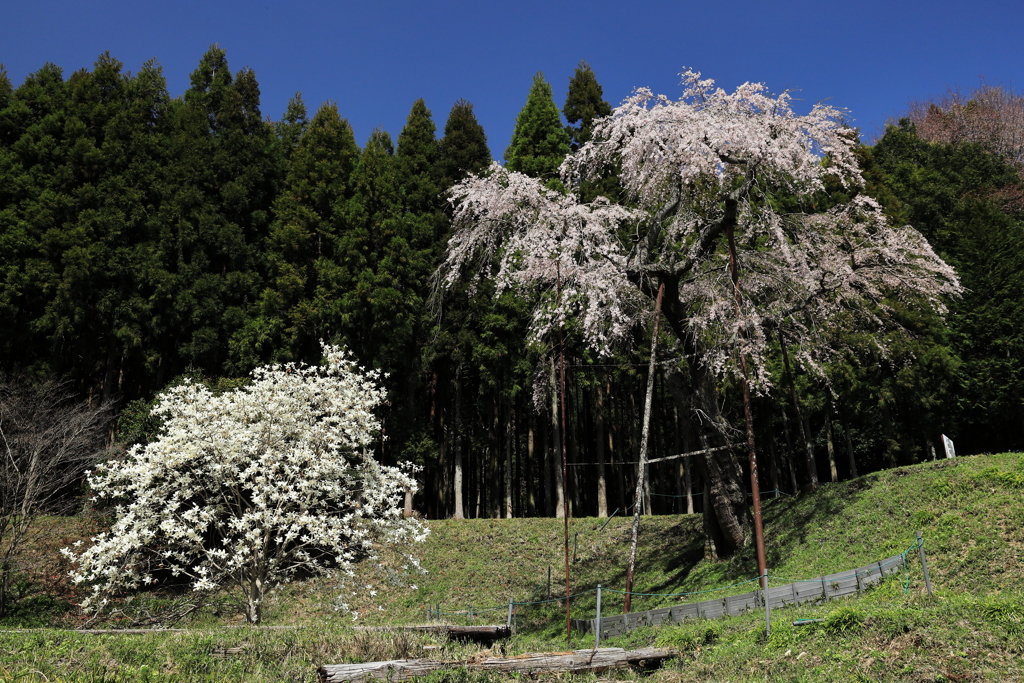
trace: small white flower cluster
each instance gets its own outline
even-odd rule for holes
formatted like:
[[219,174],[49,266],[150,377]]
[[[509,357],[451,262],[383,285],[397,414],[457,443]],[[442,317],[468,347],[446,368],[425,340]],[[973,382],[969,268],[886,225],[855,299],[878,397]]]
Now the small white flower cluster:
[[96,499],[109,499],[117,504],[113,528],[92,538],[92,545],[79,555],[68,547],[61,551],[78,567],[70,574],[75,582],[91,584],[94,592],[82,605],[87,611],[103,608],[110,594],[152,584],[157,570],[188,578],[196,592],[228,587],[241,599],[249,622],[259,623],[266,592],[301,573],[350,573],[355,561],[374,561],[380,544],[404,546],[424,540],[429,531],[418,520],[402,516],[404,490],[417,488],[410,468],[382,467],[365,450],[380,426],[372,411],[383,399],[377,372],[360,370],[341,348],[324,344],[325,364],[316,367],[292,364],[266,366],[254,370],[249,386],[217,396],[200,384],[187,383],[162,394],[154,411],[164,419],[165,434],[152,444],[132,448],[125,459],[103,463],[87,479]]

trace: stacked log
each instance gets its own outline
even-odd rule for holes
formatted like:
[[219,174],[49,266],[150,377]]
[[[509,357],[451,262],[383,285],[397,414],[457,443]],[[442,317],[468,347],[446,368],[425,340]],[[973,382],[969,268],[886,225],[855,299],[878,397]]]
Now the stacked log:
[[321,683],[359,683],[372,680],[402,681],[443,669],[463,668],[470,671],[487,671],[516,672],[524,674],[566,672],[593,672],[598,673],[611,669],[633,666],[652,666],[677,655],[679,651],[669,648],[645,648],[628,651],[621,648],[599,648],[549,653],[531,653],[509,657],[485,657],[460,661],[446,661],[426,659],[406,659],[352,664],[324,665],[318,671]]

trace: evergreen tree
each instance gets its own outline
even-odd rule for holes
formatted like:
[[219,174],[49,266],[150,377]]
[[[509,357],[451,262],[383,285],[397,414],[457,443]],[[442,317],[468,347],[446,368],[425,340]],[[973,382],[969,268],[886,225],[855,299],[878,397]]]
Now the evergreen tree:
[[469,174],[483,172],[491,162],[491,156],[484,130],[475,117],[472,104],[460,98],[452,107],[445,126],[443,137],[439,144],[441,189],[446,190]]
[[183,100],[171,108],[170,162],[167,169],[166,187],[168,195],[162,203],[164,231],[161,247],[165,270],[173,275],[156,295],[172,303],[164,322],[162,355],[167,359],[172,378],[190,364],[213,374],[226,372],[240,374],[250,368],[231,364],[228,351],[233,345],[235,358],[245,357],[238,350],[238,340],[231,344],[231,337],[246,326],[252,303],[259,296],[263,279],[263,249],[270,222],[270,210],[282,172],[280,156],[274,154],[275,141],[272,127],[262,119],[259,109],[259,89],[254,72],[245,68],[232,78],[224,51],[215,45],[208,50],[193,73]]
[[594,119],[611,115],[612,111],[610,104],[603,99],[603,89],[597,81],[593,71],[587,61],[581,61],[570,80],[566,101],[562,111],[568,124],[566,131],[570,139],[570,148],[574,152],[591,139]]
[[274,123],[275,131],[280,142],[284,159],[289,159],[297,147],[309,124],[307,117],[307,109],[300,92],[297,92],[290,100],[281,121]]
[[[570,146],[574,152],[591,139],[594,122],[599,118],[611,115],[613,109],[603,98],[603,91],[588,63],[581,61],[569,83],[569,87],[563,112],[570,125],[566,126],[566,131],[570,138]],[[620,201],[622,193],[618,165],[614,164],[598,177],[593,177],[581,182],[577,190],[584,201],[591,201],[598,196],[603,196],[614,202]]]
[[1016,446],[1024,437],[1024,425],[1020,411],[1024,389],[1024,311],[1019,294],[1024,288],[1024,215],[1014,212],[1008,198],[1024,196],[1024,187],[1016,168],[974,143],[945,145],[920,140],[911,121],[903,120],[899,126],[890,127],[872,151],[889,195],[888,210],[923,233],[941,256],[955,266],[967,291],[961,301],[951,303],[951,346],[960,361],[957,413],[932,427],[959,439],[965,452],[1004,450]]
[[436,211],[443,200],[439,197],[438,166],[440,150],[436,137],[436,127],[423,99],[419,99],[414,104],[405,125],[398,138],[396,158],[404,191],[405,212],[415,214],[422,214]]
[[346,227],[346,204],[351,195],[349,184],[359,153],[351,126],[341,118],[335,103],[324,103],[309,123],[291,158],[283,189],[273,207],[274,216],[266,251],[269,281],[245,327],[231,339],[233,360],[237,367],[251,366],[267,360],[300,360],[313,363],[320,354],[319,341],[341,327],[341,320],[333,313],[339,241]]
[[391,136],[378,128],[371,135],[352,174],[352,196],[347,205],[347,230],[341,235],[338,258],[345,281],[337,283],[339,313],[343,322],[342,328],[336,331],[337,339],[353,350],[362,363],[369,367],[386,368],[396,364],[412,336],[412,314],[407,297],[415,295],[407,289],[411,248],[402,230],[402,200],[397,166]]
[[569,137],[561,123],[558,109],[554,102],[550,85],[545,81],[542,72],[535,75],[526,103],[517,118],[512,138],[504,154],[507,168],[534,177],[553,180],[557,179],[559,166],[569,151]]
[[39,323],[59,276],[63,222],[73,214],[69,186],[59,178],[68,175],[68,151],[65,144],[66,86],[61,68],[48,62],[7,95],[5,108],[0,113],[0,135],[4,136],[0,159],[0,277],[0,312],[5,322],[0,332],[4,371],[10,372],[17,368],[34,367],[38,372],[51,369],[50,339]]
[[[80,70],[64,83],[57,68],[48,66],[28,79],[5,113],[3,128],[18,140],[4,151],[11,164],[3,164],[8,171],[19,168],[35,181],[21,184],[21,196],[9,196],[2,219],[7,254],[21,260],[22,267],[5,268],[5,283],[20,291],[5,312],[22,333],[32,329],[34,338],[24,336],[10,345],[10,361],[80,378],[83,387],[101,392],[104,400],[123,388],[132,393],[140,392],[151,349],[150,322],[153,318],[150,279],[153,269],[153,226],[150,218],[156,199],[153,180],[159,175],[161,122],[168,99],[160,69],[149,61],[136,76],[122,74],[122,63],[103,53],[92,71]],[[126,373],[135,379],[131,387],[121,387]]]

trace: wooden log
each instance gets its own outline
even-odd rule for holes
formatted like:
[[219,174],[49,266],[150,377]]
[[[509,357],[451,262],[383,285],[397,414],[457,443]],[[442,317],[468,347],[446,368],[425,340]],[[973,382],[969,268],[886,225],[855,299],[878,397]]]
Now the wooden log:
[[472,625],[468,626],[437,624],[425,625],[397,626],[378,627],[366,626],[353,628],[358,631],[406,631],[430,633],[454,639],[466,640],[479,643],[491,643],[496,640],[511,637],[511,628],[506,625]]
[[401,681],[442,669],[461,668],[472,671],[516,672],[526,674],[560,672],[597,672],[634,665],[648,666],[659,663],[678,654],[678,650],[667,648],[648,648],[626,651],[621,648],[599,648],[550,653],[531,653],[510,657],[490,657],[460,661],[446,661],[423,659],[408,659],[356,664],[328,665],[321,666],[318,671],[319,679],[322,683],[358,683],[369,680]]

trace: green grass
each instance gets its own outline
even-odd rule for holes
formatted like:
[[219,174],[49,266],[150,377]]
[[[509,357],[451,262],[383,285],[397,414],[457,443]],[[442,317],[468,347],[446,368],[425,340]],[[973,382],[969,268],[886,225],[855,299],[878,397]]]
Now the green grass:
[[[946,460],[876,473],[852,481],[826,485],[813,495],[766,501],[764,519],[770,572],[777,576],[805,578],[849,569],[901,552],[923,531],[935,596],[927,597],[916,552],[911,555],[908,585],[902,572],[858,598],[775,610],[771,637],[765,634],[763,613],[638,631],[602,644],[627,647],[654,644],[678,646],[684,655],[653,676],[660,681],[943,681],[1024,680],[1024,455],[1004,454]],[[436,653],[430,636],[354,632],[328,605],[339,589],[325,579],[291,585],[275,595],[268,606],[268,624],[301,626],[282,630],[223,629],[238,617],[206,615],[193,623],[193,633],[98,637],[50,631],[0,635],[0,680],[189,680],[310,680],[318,663]],[[418,590],[396,589],[376,598],[358,597],[362,624],[423,623],[428,603],[449,611],[498,607],[475,622],[504,622],[506,602],[544,599],[547,592],[547,570],[551,568],[553,594],[565,590],[561,519],[430,521],[432,533],[420,554],[429,573],[418,580]],[[704,559],[700,517],[681,515],[642,518],[636,592],[697,591],[736,583],[756,574],[753,548],[721,562]],[[572,519],[570,540],[579,533],[571,575],[572,592],[624,587],[630,519],[616,517],[601,530],[604,520]],[[520,634],[500,648],[508,653],[565,649],[563,607],[553,603],[518,610]],[[593,617],[592,593],[573,601],[574,617]],[[633,610],[681,602],[678,598],[635,598]],[[604,614],[620,612],[622,598],[605,593]],[[445,645],[447,657],[466,655],[472,646]],[[244,646],[245,650],[230,656],[216,655],[217,648]],[[574,638],[573,646],[588,646],[593,638]],[[793,626],[797,619],[820,619],[811,625]]]

